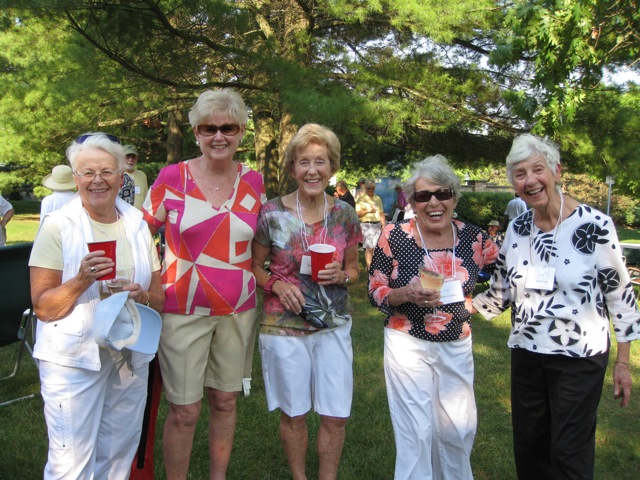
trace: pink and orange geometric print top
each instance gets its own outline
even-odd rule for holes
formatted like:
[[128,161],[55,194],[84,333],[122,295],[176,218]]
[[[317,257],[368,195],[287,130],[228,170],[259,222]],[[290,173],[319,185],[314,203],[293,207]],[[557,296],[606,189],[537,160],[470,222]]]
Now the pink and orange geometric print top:
[[143,210],[145,221],[158,228],[165,224],[165,255],[162,273],[162,282],[166,297],[164,312],[173,313],[217,316],[246,311],[256,306],[256,284],[251,269],[251,244],[256,228],[260,207],[267,199],[262,175],[239,163],[233,192],[225,203],[218,208],[213,207],[206,199],[192,178],[187,161],[164,167],[151,188]]

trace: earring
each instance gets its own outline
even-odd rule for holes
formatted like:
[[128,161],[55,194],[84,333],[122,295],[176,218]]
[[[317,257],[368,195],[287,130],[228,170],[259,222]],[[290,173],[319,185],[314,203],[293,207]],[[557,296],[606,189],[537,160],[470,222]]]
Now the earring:
[[200,143],[197,139],[195,143],[197,147],[198,145],[199,147]]

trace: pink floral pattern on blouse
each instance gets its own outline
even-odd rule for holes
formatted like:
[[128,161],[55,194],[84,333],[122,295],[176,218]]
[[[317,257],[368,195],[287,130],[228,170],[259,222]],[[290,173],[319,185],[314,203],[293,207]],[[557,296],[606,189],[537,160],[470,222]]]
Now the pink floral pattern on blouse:
[[[469,336],[471,332],[469,305],[471,296],[481,269],[492,270],[500,250],[479,227],[454,220],[452,224],[456,232],[457,243],[454,249],[450,248],[446,249],[430,250],[428,258],[423,249],[416,243],[414,235],[415,218],[398,223],[389,225],[384,228],[376,246],[369,275],[368,287],[370,303],[386,314],[385,326],[411,335],[424,340],[437,342],[452,341]],[[409,303],[391,307],[387,300],[392,289],[402,287],[419,280],[419,268],[424,263],[432,265],[445,274],[446,279],[456,279],[461,282],[466,301],[439,306],[435,314],[432,308]]]

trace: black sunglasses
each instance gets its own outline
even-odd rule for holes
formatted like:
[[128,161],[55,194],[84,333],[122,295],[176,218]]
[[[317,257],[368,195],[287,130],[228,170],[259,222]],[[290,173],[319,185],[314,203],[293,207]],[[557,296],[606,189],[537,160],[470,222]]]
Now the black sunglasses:
[[429,202],[433,195],[439,201],[450,200],[453,196],[453,190],[448,188],[443,188],[433,192],[424,190],[413,193],[413,198],[415,202]]
[[115,143],[119,144],[121,143],[120,139],[116,136],[107,133],[101,132],[92,132],[94,133],[90,133],[84,134],[78,137],[75,141],[75,143],[80,144],[82,144],[89,138],[97,136],[102,135],[106,136],[109,140]]
[[224,124],[220,126],[215,125],[211,124],[202,124],[196,126],[196,129],[199,134],[203,136],[214,136],[219,130],[223,135],[230,136],[236,135],[239,132],[241,128],[239,124]]
[[318,317],[314,315],[303,307],[302,311],[298,315],[305,321],[312,325],[315,329],[324,329],[329,327],[323,320]]

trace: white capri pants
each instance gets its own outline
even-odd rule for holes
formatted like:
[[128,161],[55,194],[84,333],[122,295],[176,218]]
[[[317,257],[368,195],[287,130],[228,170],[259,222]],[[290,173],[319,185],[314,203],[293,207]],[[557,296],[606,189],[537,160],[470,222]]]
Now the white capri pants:
[[429,342],[389,328],[384,328],[384,365],[387,393],[396,446],[395,480],[430,480],[453,479],[468,480],[473,478],[470,462],[470,456],[477,427],[477,414],[473,389],[474,369],[471,336],[452,342]]
[[287,336],[260,334],[259,341],[267,403],[270,411],[280,408],[285,414],[291,417],[303,415],[310,411],[312,403],[315,411],[320,415],[342,418],[350,417],[353,391],[353,357],[350,333],[352,322],[347,323],[334,329],[303,336]]
[[139,442],[147,393],[148,363],[132,371],[125,358],[126,353],[100,348],[101,371],[68,367],[41,360],[39,366],[45,417],[48,429],[49,441],[48,459],[44,472],[44,480],[59,479],[127,479]]

